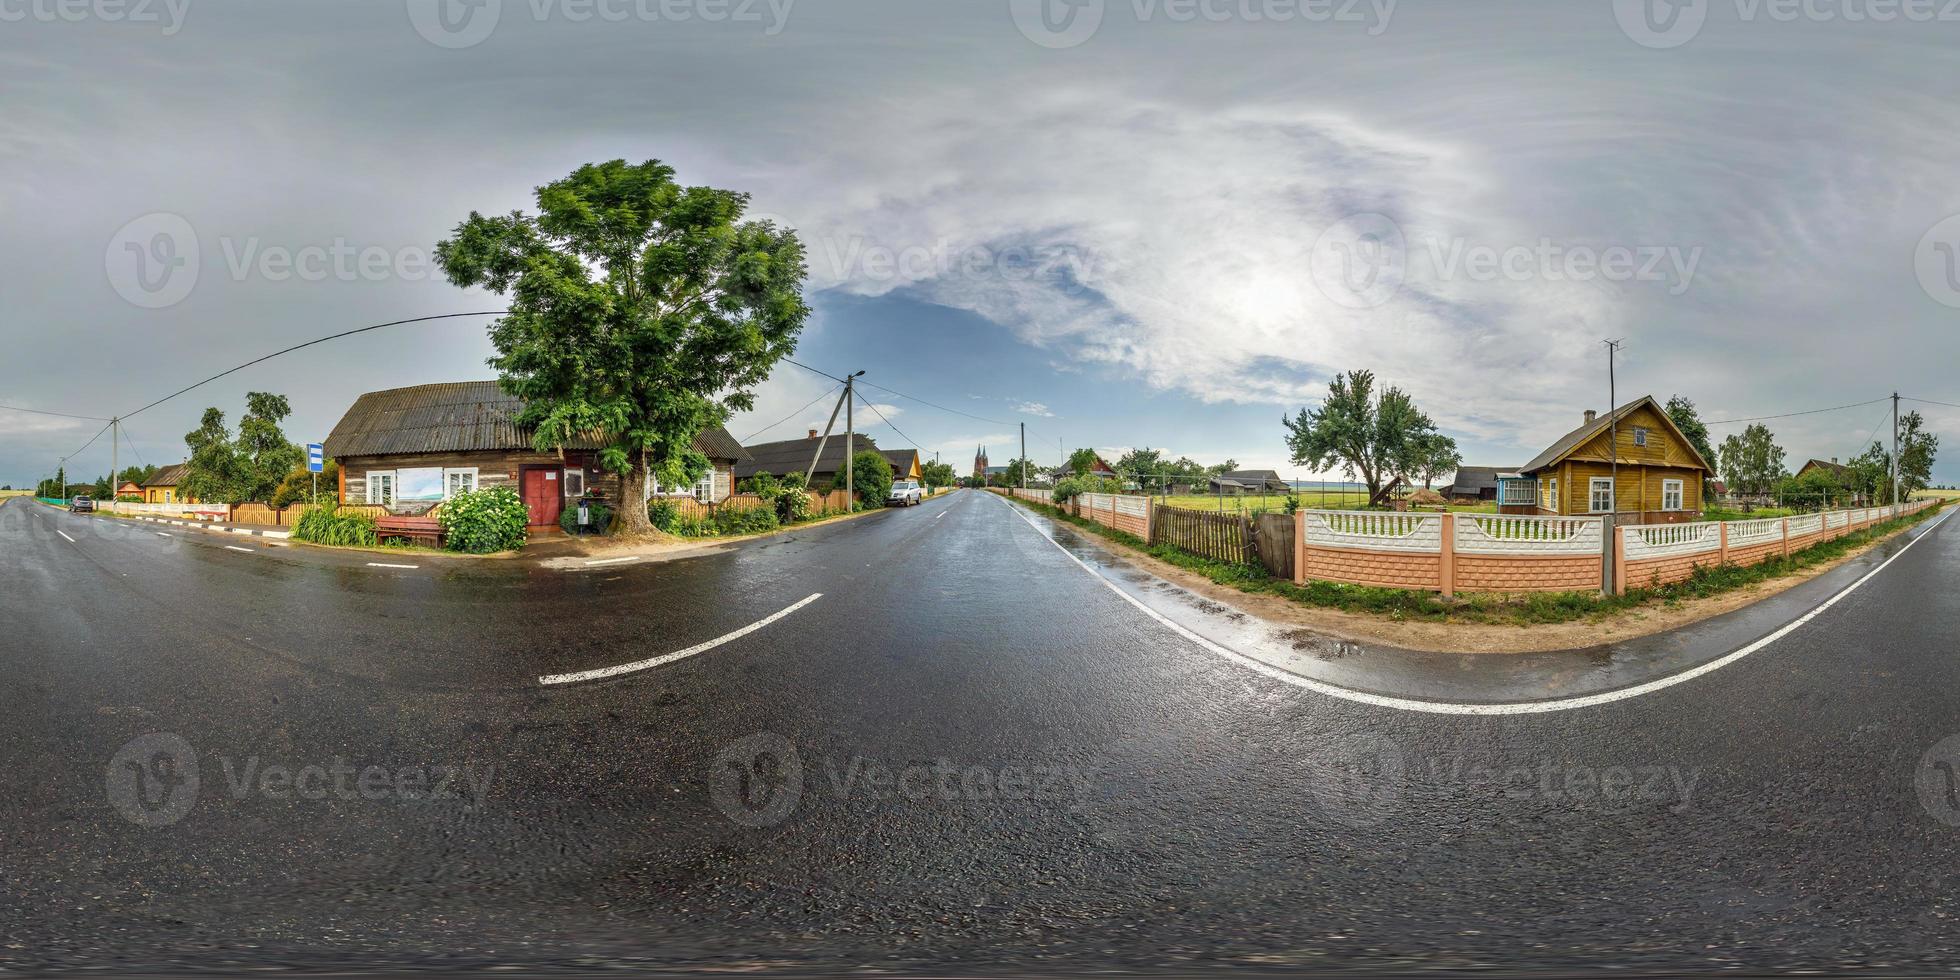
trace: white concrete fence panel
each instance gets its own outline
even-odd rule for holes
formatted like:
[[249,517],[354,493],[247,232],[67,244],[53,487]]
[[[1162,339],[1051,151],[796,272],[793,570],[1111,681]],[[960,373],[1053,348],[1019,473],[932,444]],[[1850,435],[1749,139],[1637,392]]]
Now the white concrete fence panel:
[[1543,517],[1500,515],[1455,515],[1455,548],[1459,553],[1510,555],[1599,555],[1603,540],[1603,520],[1598,518]]
[[1443,515],[1377,512],[1306,510],[1304,514],[1305,543],[1311,546],[1397,552],[1440,553]]

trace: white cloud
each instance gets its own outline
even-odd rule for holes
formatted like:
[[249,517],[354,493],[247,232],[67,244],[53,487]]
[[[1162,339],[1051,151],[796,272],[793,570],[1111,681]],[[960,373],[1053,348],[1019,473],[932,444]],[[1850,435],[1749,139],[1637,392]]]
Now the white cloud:
[[1015,412],[1041,417],[1054,418],[1059,417],[1050,410],[1046,404],[1038,402],[1029,402],[1025,401],[1015,404]]

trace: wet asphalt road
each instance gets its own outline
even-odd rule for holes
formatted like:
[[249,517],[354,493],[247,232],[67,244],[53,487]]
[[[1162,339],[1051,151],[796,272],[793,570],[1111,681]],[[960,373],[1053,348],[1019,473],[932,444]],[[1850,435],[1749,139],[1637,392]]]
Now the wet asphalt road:
[[[16,969],[633,965],[943,972],[1453,967],[1945,971],[1960,961],[1960,801],[1951,782],[1959,751],[1960,678],[1954,638],[1960,533],[1939,524],[1860,590],[1765,651],[1671,689],[1596,708],[1499,718],[1417,714],[1331,698],[1243,669],[1139,613],[999,499],[973,492],[676,562],[553,572],[527,562],[436,562],[414,571],[367,568],[365,558],[77,517],[17,499],[0,506],[0,728],[5,734],[0,966]],[[543,689],[537,676],[643,660],[717,638],[821,593],[783,619],[682,661],[602,682]]]

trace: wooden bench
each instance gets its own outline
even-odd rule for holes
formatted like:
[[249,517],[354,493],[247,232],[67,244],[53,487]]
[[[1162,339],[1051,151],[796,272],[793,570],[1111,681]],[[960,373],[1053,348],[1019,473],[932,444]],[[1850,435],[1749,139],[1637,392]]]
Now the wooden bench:
[[417,543],[425,542],[433,547],[440,547],[443,530],[438,520],[431,517],[416,517],[390,516],[376,519],[377,543],[392,538],[401,538]]

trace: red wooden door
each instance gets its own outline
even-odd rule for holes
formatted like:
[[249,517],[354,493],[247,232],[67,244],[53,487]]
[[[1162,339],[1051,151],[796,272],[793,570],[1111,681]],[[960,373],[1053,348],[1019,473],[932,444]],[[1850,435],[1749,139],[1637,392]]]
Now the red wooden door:
[[522,471],[521,480],[521,494],[529,513],[530,526],[550,526],[558,523],[562,509],[562,490],[559,471],[555,469],[530,468]]

